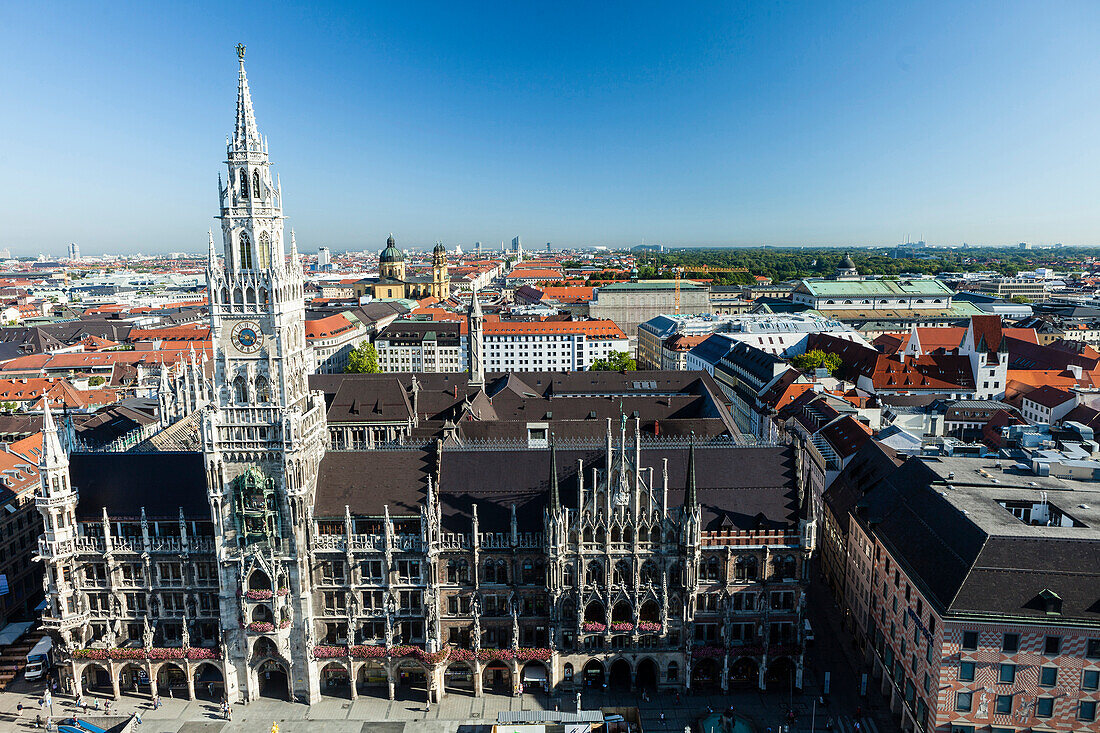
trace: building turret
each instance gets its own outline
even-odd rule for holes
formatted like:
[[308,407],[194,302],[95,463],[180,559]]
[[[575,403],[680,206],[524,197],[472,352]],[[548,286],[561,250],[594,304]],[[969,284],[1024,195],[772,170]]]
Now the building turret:
[[381,277],[394,279],[403,281],[406,275],[405,268],[405,259],[403,254],[396,246],[392,232],[387,239],[387,245],[380,254],[379,259],[379,273]]
[[469,385],[475,387],[483,387],[485,382],[483,352],[483,326],[484,320],[476,288],[472,292],[471,305],[468,312],[468,338],[467,343],[468,355]]
[[71,640],[70,633],[86,622],[86,615],[82,613],[79,592],[73,585],[71,575],[61,570],[62,566],[69,567],[74,551],[76,524],[75,513],[78,496],[70,482],[68,458],[59,438],[58,431],[45,397],[41,402],[43,411],[42,452],[38,467],[41,481],[35,500],[36,506],[43,519],[43,534],[39,544],[39,554],[48,569],[45,578],[45,586],[49,607],[42,615],[46,628],[57,630],[67,645]]
[[847,252],[839,264],[835,275],[835,279],[840,280],[852,280],[859,279],[860,275],[853,261]]
[[446,250],[442,242],[438,241],[433,249],[432,264],[432,279],[431,295],[441,300],[450,296],[450,281],[446,258]]

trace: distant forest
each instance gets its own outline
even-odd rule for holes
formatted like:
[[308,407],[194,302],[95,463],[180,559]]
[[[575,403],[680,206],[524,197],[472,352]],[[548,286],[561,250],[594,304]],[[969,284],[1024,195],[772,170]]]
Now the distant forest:
[[1045,267],[1061,270],[1087,270],[1092,268],[1092,259],[1100,256],[1100,248],[1076,248],[1012,251],[1004,248],[969,248],[965,250],[917,250],[918,256],[892,257],[884,250],[852,250],[848,252],[834,248],[822,249],[782,249],[764,248],[692,249],[661,253],[637,252],[640,279],[671,279],[676,267],[744,268],[748,272],[685,272],[684,278],[709,279],[720,285],[754,284],[757,274],[770,278],[773,282],[810,277],[832,277],[846,253],[850,256],[862,275],[895,276],[905,273],[934,274],[949,272],[993,271],[1013,277],[1019,271]]

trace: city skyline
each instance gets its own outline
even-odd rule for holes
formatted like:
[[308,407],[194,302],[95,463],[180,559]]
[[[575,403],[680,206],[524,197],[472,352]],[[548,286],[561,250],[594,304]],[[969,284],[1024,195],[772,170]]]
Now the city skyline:
[[931,244],[1096,244],[1097,155],[1091,143],[1099,64],[1089,42],[1100,20],[1096,7],[1073,2],[1053,13],[1021,4],[913,11],[809,6],[764,11],[720,6],[620,11],[566,8],[544,16],[504,6],[470,15],[453,8],[265,12],[262,6],[237,6],[249,24],[227,23],[215,12],[182,9],[92,10],[76,5],[8,9],[0,55],[11,72],[11,107],[0,128],[9,141],[1,245],[17,256],[62,253],[74,241],[84,254],[202,250],[211,215],[206,207],[234,99],[233,45],[244,42],[262,133],[278,141],[271,152],[278,171],[287,174],[287,213],[303,250],[378,250],[391,230],[403,246],[422,248],[435,240],[490,249],[520,233],[533,249],[661,243],[671,246],[881,246],[921,236]]

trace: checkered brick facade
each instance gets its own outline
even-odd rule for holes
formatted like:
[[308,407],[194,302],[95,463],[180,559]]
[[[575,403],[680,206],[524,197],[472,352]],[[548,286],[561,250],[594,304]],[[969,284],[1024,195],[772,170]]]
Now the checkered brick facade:
[[[1052,618],[1049,624],[975,620],[940,616],[885,547],[876,541],[872,579],[872,600],[867,629],[873,648],[876,677],[881,675],[883,691],[890,696],[892,711],[901,714],[904,728],[949,733],[992,733],[1032,731],[1055,731],[1100,733],[1100,693],[1086,678],[1086,672],[1100,672],[1100,628],[1080,628]],[[1016,651],[1004,651],[1005,634],[1019,635]],[[1042,668],[1056,669],[1054,685],[1042,685]],[[1001,682],[1001,665],[1014,665],[1011,682]],[[1047,637],[1058,637],[1058,653],[1046,653]],[[973,663],[973,679],[962,679],[960,673],[965,663]],[[976,644],[963,644],[968,632],[976,633]],[[1005,713],[997,705],[1007,697],[1012,702]],[[971,694],[969,709],[959,703]],[[1090,721],[1088,703],[1097,703]]]

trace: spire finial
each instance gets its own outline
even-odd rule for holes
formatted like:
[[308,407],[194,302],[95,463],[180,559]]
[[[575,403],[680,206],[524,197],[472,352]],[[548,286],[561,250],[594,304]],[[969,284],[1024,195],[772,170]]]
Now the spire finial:
[[556,461],[556,448],[553,431],[550,435],[550,513],[555,516],[561,509],[559,486],[558,473]]
[[688,510],[693,510],[698,503],[697,496],[694,435],[693,430],[689,437],[689,451],[687,465],[687,470],[684,505]]
[[237,47],[240,65],[239,72],[236,122],[232,144],[236,151],[264,151],[262,140],[257,128],[248,82],[244,66],[244,45],[240,43]]

